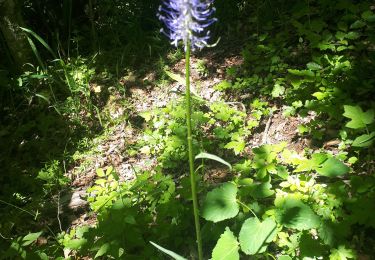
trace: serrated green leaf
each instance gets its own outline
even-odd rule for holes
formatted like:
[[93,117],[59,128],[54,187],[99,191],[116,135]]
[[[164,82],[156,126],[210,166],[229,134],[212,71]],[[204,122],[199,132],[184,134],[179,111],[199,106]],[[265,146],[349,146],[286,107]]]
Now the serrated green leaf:
[[283,226],[299,230],[306,230],[318,227],[320,223],[319,217],[313,212],[309,206],[298,200],[290,198],[286,198],[281,205],[279,205],[276,216],[278,222]]
[[230,183],[225,183],[218,188],[216,188],[208,193],[202,207],[202,217],[209,221],[218,222],[227,219],[235,217],[239,211],[239,207],[236,200],[237,192],[237,188],[234,184]]
[[240,231],[239,238],[240,243],[242,251],[249,255],[253,255],[259,253],[261,253],[265,251],[267,247],[267,243],[270,243],[275,237],[277,233],[276,224],[270,217],[261,222],[256,218],[248,218],[243,224]]
[[177,254],[170,250],[166,249],[151,241],[150,242],[151,244],[158,249],[164,253],[168,255],[174,259],[177,260],[187,260],[187,259]]
[[22,245],[25,246],[29,245],[35,241],[40,237],[43,232],[41,231],[42,232],[31,233],[25,236],[22,240]]
[[336,249],[331,250],[331,253],[329,257],[330,260],[340,260],[355,259],[356,257],[356,256],[355,252],[351,249],[347,249],[345,246],[341,245]]
[[345,111],[343,115],[344,116],[351,119],[352,120],[345,125],[350,128],[357,129],[367,127],[365,126],[374,122],[374,117],[375,115],[374,110],[371,109],[365,112],[363,112],[362,108],[358,106],[354,106],[344,105],[344,109]]
[[319,174],[328,177],[335,177],[343,175],[348,173],[350,169],[349,167],[339,160],[335,158],[329,158],[318,168],[316,170]]
[[358,137],[353,141],[352,146],[357,147],[367,147],[371,146],[375,139],[375,132],[373,132],[369,134],[365,134]]
[[361,35],[360,34],[360,33],[352,31],[352,32],[347,33],[345,37],[346,38],[352,40],[358,39]]
[[238,253],[239,248],[239,244],[236,237],[234,235],[227,226],[225,230],[225,231],[220,237],[212,253],[212,260],[235,260],[240,259],[239,252]]
[[362,28],[367,25],[366,24],[365,22],[361,20],[358,20],[354,22],[350,27],[352,29],[357,29]]
[[208,153],[202,152],[195,156],[195,159],[207,159],[214,160],[223,164],[227,166],[231,169],[232,169],[232,168],[231,164],[227,162],[221,158],[215,155]]

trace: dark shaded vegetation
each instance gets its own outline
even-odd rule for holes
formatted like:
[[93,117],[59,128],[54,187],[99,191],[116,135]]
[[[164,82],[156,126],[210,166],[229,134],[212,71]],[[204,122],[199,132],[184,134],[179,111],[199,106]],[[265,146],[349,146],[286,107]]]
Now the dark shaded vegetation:
[[[187,158],[184,100],[178,96],[161,107],[148,107],[148,111],[138,112],[131,101],[132,89],[165,88],[183,74],[172,69],[183,57],[183,50],[174,50],[159,31],[161,25],[156,17],[159,1],[124,0],[0,1],[0,6],[14,2],[19,16],[20,35],[15,35],[15,40],[28,44],[23,50],[26,61],[22,65],[12,52],[12,44],[6,36],[6,12],[0,22],[0,202],[0,259],[81,259],[85,257],[124,259],[164,259],[162,254],[149,244],[151,240],[189,259],[196,258]],[[205,259],[214,258],[216,252],[241,249],[241,259],[254,255],[252,259],[371,259],[375,254],[374,220],[375,206],[374,146],[375,134],[375,77],[375,5],[370,1],[339,0],[275,1],[215,0],[217,22],[212,29],[212,42],[221,37],[217,47],[193,54],[198,61],[213,58],[195,66],[202,78],[219,78],[219,83],[209,85],[222,95],[222,100],[207,100],[195,95],[193,119],[195,154],[206,152],[222,157],[232,165],[231,170],[217,165],[221,162],[197,159]],[[101,165],[81,159],[107,152],[99,149],[95,140],[109,140],[114,129],[121,125],[137,130],[139,137],[135,142],[127,141],[123,154],[125,158],[141,158],[141,154],[157,160],[151,170],[135,169],[135,180],[127,181],[108,161]],[[94,178],[83,186],[89,207],[80,212],[63,209],[75,194],[74,182],[90,163],[95,167]],[[293,138],[277,138],[277,132],[293,119],[299,122],[292,131]],[[238,65],[228,65],[220,76],[216,71],[232,55],[242,62]],[[276,118],[281,126],[273,133],[266,133]],[[115,118],[111,113],[112,107],[121,107],[124,112]],[[219,172],[220,178],[204,175],[211,170]],[[246,229],[268,231],[246,235]],[[231,182],[236,190],[229,190],[225,182]],[[83,222],[73,225],[84,213]],[[227,259],[238,259],[234,253]]]

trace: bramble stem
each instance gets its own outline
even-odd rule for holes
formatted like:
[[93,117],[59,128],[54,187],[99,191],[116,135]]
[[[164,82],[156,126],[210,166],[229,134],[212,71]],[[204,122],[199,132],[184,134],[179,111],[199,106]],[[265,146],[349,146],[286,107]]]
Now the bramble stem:
[[198,202],[197,198],[196,183],[194,169],[194,162],[193,153],[192,138],[191,115],[192,110],[191,106],[190,85],[190,44],[189,41],[186,45],[186,54],[185,58],[186,66],[186,119],[188,134],[187,138],[188,144],[189,166],[190,174],[191,188],[193,203],[194,219],[195,223],[196,235],[198,250],[198,256],[199,260],[203,260],[202,241],[200,227]]

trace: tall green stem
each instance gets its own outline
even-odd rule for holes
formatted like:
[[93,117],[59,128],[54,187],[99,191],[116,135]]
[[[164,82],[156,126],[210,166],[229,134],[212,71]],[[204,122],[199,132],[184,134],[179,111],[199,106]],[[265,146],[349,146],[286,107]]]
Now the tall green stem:
[[191,188],[193,203],[194,219],[195,223],[196,235],[198,250],[198,254],[199,260],[203,260],[202,241],[200,227],[198,202],[197,198],[196,183],[194,168],[193,148],[192,143],[192,137],[191,116],[192,108],[191,108],[190,85],[190,43],[186,43],[186,56],[185,62],[186,60],[186,117],[188,134],[187,138],[188,144],[189,166],[190,172]]

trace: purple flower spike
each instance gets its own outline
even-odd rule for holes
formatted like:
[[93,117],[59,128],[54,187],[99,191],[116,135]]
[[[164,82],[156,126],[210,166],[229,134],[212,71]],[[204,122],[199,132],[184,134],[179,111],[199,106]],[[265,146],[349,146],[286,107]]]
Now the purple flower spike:
[[215,12],[215,8],[212,7],[214,0],[208,0],[204,1],[198,0],[165,0],[159,8],[158,18],[166,25],[167,30],[161,29],[161,30],[166,36],[170,38],[172,44],[177,47],[179,41],[183,41],[186,50],[187,43],[190,43],[192,50],[201,49],[208,45],[207,41],[210,39],[210,31],[206,31],[206,28],[218,20],[210,16]]

